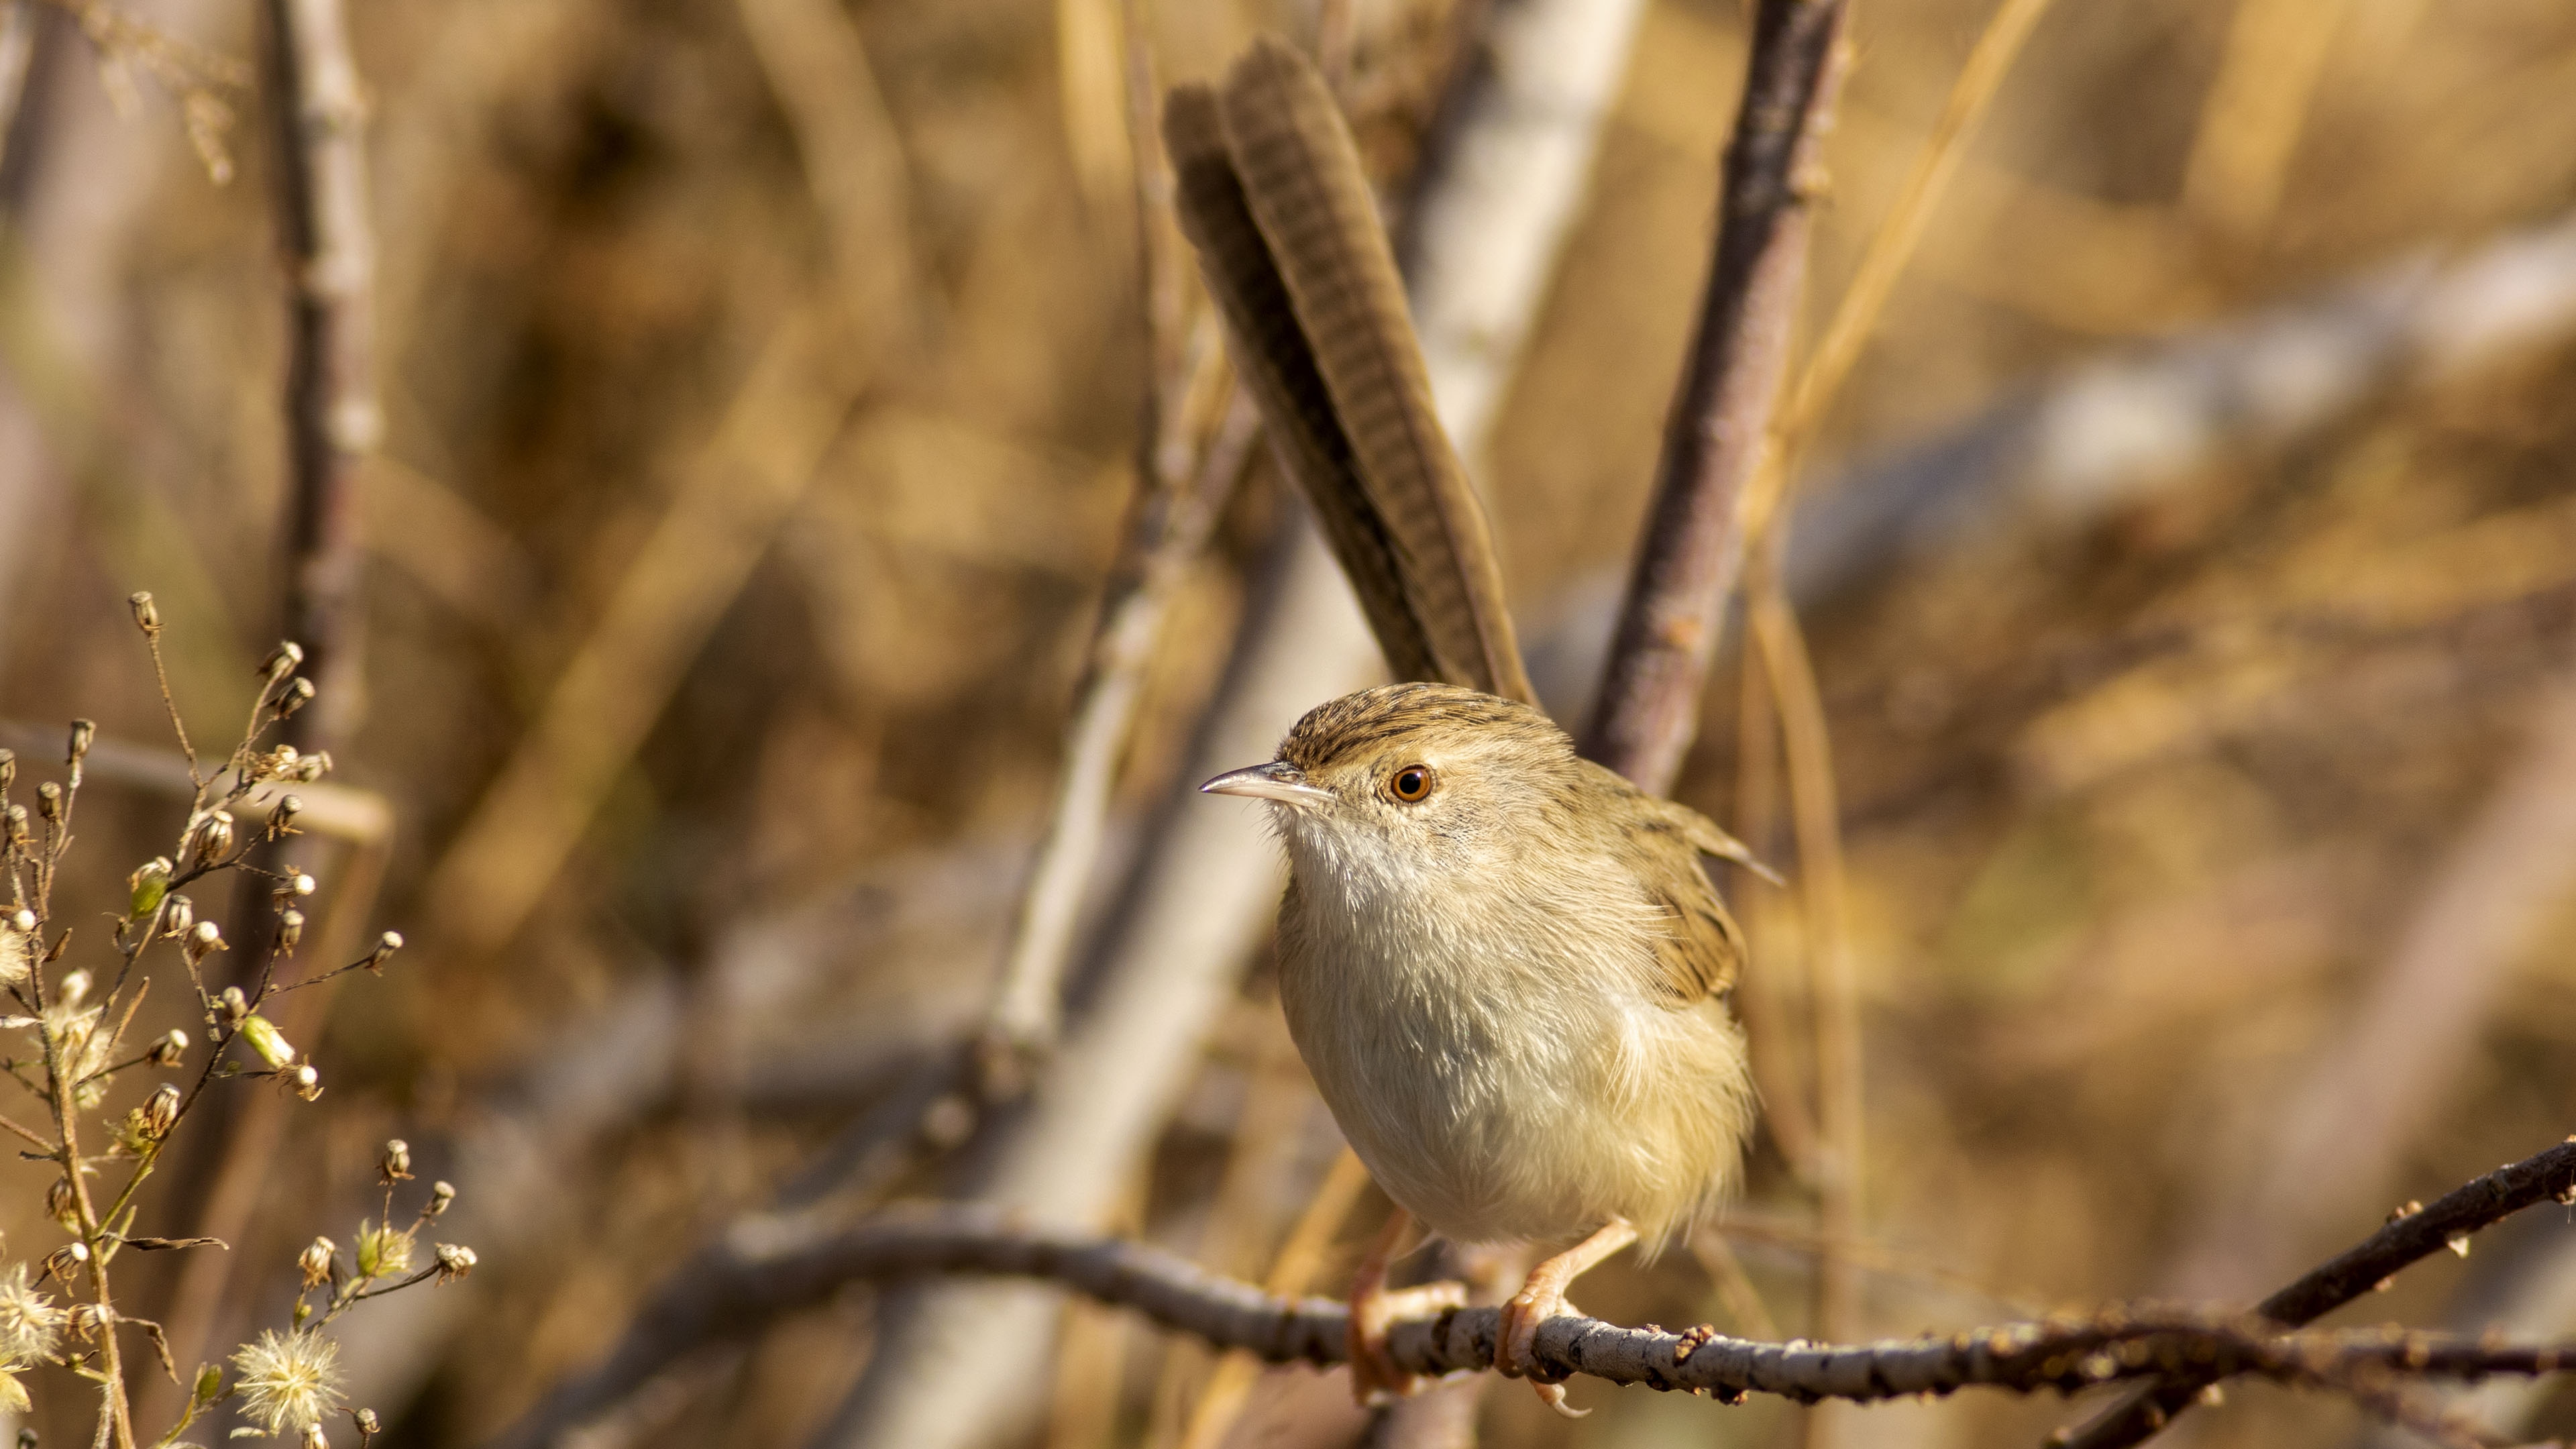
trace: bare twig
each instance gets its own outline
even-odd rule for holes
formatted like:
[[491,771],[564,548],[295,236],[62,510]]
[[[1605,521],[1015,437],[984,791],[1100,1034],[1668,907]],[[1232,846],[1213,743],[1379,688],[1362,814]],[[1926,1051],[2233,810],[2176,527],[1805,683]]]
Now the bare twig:
[[1657,480],[1585,751],[1654,793],[1668,791],[1696,728],[1701,687],[1743,559],[1740,504],[1758,466],[1787,363],[1791,329],[1804,280],[1820,135],[1829,122],[1844,66],[1841,0],[1764,0],[1757,11],[1743,97],[1726,155],[1718,237],[1687,368],[1667,428]]
[[1056,799],[1023,892],[981,1052],[985,1091],[999,1097],[1024,1085],[1026,1059],[1051,1045],[1061,1025],[1063,975],[1074,952],[1080,911],[1105,831],[1117,765],[1130,735],[1173,594],[1200,555],[1249,453],[1259,419],[1248,397],[1234,390],[1214,433],[1201,441],[1190,403],[1211,390],[1227,371],[1211,325],[1195,349],[1184,349],[1184,260],[1179,256],[1170,167],[1157,138],[1155,74],[1147,18],[1131,0],[1125,15],[1128,149],[1132,155],[1143,321],[1150,364],[1136,448],[1139,494],[1123,557],[1113,569],[1065,740]]
[[[2248,1374],[2339,1391],[2384,1390],[2400,1378],[2555,1373],[2576,1368],[2576,1344],[2506,1344],[2451,1334],[2377,1330],[2289,1333],[2238,1314],[2156,1305],[2115,1305],[2088,1316],[2065,1315],[1932,1337],[1858,1344],[1766,1343],[1696,1330],[1686,1334],[1626,1328],[1578,1315],[1551,1319],[1538,1331],[1537,1376],[1559,1380],[1577,1375],[1736,1399],[1749,1393],[1868,1402],[1982,1385],[2018,1391],[2071,1390],[2110,1380],[2189,1374],[2211,1379]],[[817,1234],[779,1225],[738,1228],[727,1245],[734,1266],[696,1306],[695,1342],[722,1341],[824,1300],[848,1283],[940,1273],[1002,1274],[1050,1279],[1104,1302],[1136,1308],[1161,1324],[1276,1362],[1341,1363],[1347,1347],[1347,1308],[1329,1299],[1283,1297],[1213,1274],[1151,1245],[1034,1225],[998,1209],[961,1207],[886,1216],[851,1229]],[[1409,1372],[1433,1376],[1490,1368],[1500,1315],[1492,1308],[1464,1308],[1394,1324],[1388,1342],[1396,1363]]]
[[4,11],[0,11],[0,159],[5,159],[23,98],[36,38],[36,13],[33,0],[7,0]]
[[340,0],[267,0],[281,230],[289,273],[291,346],[285,390],[290,480],[284,635],[305,647],[305,673],[322,687],[316,705],[288,720],[282,738],[304,750],[323,749],[344,738],[362,702],[356,653],[362,634],[356,477],[382,433],[373,352],[375,256],[366,161],[366,104]]
[[[2375,1289],[2400,1269],[2450,1246],[2520,1210],[2545,1200],[2576,1202],[2576,1136],[2562,1144],[2469,1182],[2417,1212],[2400,1215],[2367,1239],[2264,1299],[2254,1310],[2261,1319],[2294,1328],[2303,1326]],[[2141,1389],[2072,1434],[2062,1430],[2051,1441],[2075,1449],[2124,1449],[2151,1436],[2191,1403],[2208,1377],[2189,1374]]]

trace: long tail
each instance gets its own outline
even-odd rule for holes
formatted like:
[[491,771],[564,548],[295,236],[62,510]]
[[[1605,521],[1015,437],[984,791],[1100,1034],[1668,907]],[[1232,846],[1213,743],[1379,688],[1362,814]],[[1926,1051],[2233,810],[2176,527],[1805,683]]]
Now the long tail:
[[1208,286],[1235,337],[1238,364],[1288,469],[1313,507],[1397,675],[1455,683],[1535,703],[1510,622],[1487,520],[1437,419],[1397,268],[1346,125],[1319,75],[1292,48],[1264,39],[1238,61],[1221,89],[1178,87],[1167,100],[1164,127],[1178,182],[1177,207]]

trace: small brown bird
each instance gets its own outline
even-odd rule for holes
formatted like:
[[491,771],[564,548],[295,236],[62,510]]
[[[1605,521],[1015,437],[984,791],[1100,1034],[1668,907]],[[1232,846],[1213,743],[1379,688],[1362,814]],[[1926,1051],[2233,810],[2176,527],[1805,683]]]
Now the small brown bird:
[[[1292,1036],[1345,1137],[1395,1203],[1434,1231],[1462,1244],[1582,1241],[1540,1265],[1506,1307],[1497,1368],[1525,1376],[1539,1323],[1569,1311],[1563,1294],[1574,1277],[1633,1241],[1654,1251],[1709,1210],[1732,1184],[1755,1109],[1741,1032],[1723,1005],[1743,955],[1742,937],[1697,860],[1702,853],[1754,865],[1745,847],[1694,810],[1650,796],[1574,751],[1570,739],[1536,708],[1464,688],[1413,682],[1369,690],[1322,704],[1297,722],[1273,761],[1215,777],[1201,790],[1267,801],[1292,867],[1279,925],[1281,997]],[[1428,1305],[1383,1292],[1383,1269],[1400,1221],[1365,1268],[1353,1298],[1353,1373],[1360,1394],[1410,1389],[1385,1353],[1386,1323]],[[1561,1385],[1540,1384],[1541,1396],[1563,1411]]]

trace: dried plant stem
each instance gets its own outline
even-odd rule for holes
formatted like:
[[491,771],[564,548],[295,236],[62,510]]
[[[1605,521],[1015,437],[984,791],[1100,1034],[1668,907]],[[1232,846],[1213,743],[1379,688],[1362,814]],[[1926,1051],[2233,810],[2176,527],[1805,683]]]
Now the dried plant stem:
[[5,8],[0,8],[0,158],[5,160],[25,94],[25,85],[31,64],[36,37],[36,13],[33,0],[6,0]]
[[[1795,1020],[1779,943],[1783,912],[1794,908],[1750,872],[1739,870],[1735,878],[1744,884],[1743,917],[1754,947],[1735,1003],[1748,1033],[1748,1051],[1763,1104],[1763,1120],[1794,1172],[1811,1184],[1816,1175],[1817,1134],[1806,1074],[1800,1068],[1806,1054],[1795,1039]],[[1775,850],[1781,802],[1778,715],[1758,651],[1740,650],[1737,662],[1739,677],[1736,810],[1736,832],[1762,857]]]
[[1128,740],[1173,596],[1204,548],[1249,451],[1258,420],[1249,398],[1234,392],[1213,435],[1205,438],[1190,404],[1218,387],[1227,369],[1211,323],[1195,349],[1186,346],[1186,297],[1168,161],[1157,139],[1156,82],[1148,21],[1138,0],[1124,5],[1127,147],[1132,156],[1143,322],[1151,373],[1144,391],[1136,452],[1138,497],[1123,556],[1114,568],[1066,735],[1056,798],[1019,906],[980,1053],[987,1094],[1012,1095],[1024,1084],[1027,1058],[1052,1046],[1061,1025],[1062,979],[1076,948],[1079,914],[1105,832],[1117,766]]
[[1842,0],[1765,0],[1758,6],[1741,107],[1726,153],[1718,236],[1687,367],[1667,428],[1656,482],[1585,752],[1655,794],[1669,791],[1694,733],[1701,688],[1742,563],[1741,503],[1760,460],[1786,367],[1794,318],[1805,276],[1820,146],[1845,68]]
[[1818,1187],[1824,1240],[1818,1259],[1815,1329],[1825,1337],[1842,1337],[1857,1323],[1857,1270],[1840,1245],[1862,1237],[1859,1200],[1866,1162],[1857,989],[1848,938],[1845,877],[1837,800],[1826,724],[1801,631],[1778,587],[1766,578],[1749,603],[1754,642],[1780,710],[1793,824],[1796,833],[1813,1003],[1819,1111]]
[[1948,189],[2003,79],[2052,0],[2002,0],[1973,46],[1888,213],[1880,220],[1834,313],[1778,415],[1744,501],[1744,535],[1755,549],[1774,525],[1795,474],[1794,464],[1851,372]]
[[1703,1232],[1694,1234],[1688,1242],[1692,1253],[1717,1289],[1722,1302],[1742,1336],[1768,1341],[1779,1337],[1776,1322],[1733,1249],[1719,1233]]
[[[1276,1255],[1262,1287],[1273,1296],[1291,1299],[1305,1292],[1324,1263],[1325,1252],[1371,1180],[1366,1168],[1347,1146],[1339,1152]],[[1210,1375],[1180,1440],[1180,1449],[1216,1449],[1225,1442],[1261,1369],[1258,1356],[1245,1349],[1230,1350]]]

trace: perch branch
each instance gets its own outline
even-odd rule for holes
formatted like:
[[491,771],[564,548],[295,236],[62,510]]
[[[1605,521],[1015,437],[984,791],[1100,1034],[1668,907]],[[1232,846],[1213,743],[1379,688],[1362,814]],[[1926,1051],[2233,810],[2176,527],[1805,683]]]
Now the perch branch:
[[[2261,1319],[2295,1329],[2374,1290],[2397,1271],[2543,1199],[2576,1203],[2576,1135],[2558,1146],[2474,1180],[2416,1212],[2396,1216],[2378,1232],[2266,1298],[2254,1310]],[[2071,1449],[2124,1449],[2153,1435],[2189,1404],[2211,1378],[2197,1372],[2145,1386],[2081,1429],[2059,1432],[2051,1441]]]
[[1717,240],[1684,380],[1668,423],[1657,479],[1585,752],[1655,794],[1668,791],[1694,734],[1702,683],[1743,558],[1740,503],[1759,463],[1781,386],[1806,265],[1821,134],[1829,124],[1844,67],[1841,0],[1764,0],[1758,11],[1739,115],[1726,154]]
[[[2516,1344],[2402,1329],[2284,1332],[2274,1323],[2237,1313],[2152,1305],[2114,1305],[2098,1312],[1868,1344],[1765,1343],[1696,1329],[1680,1334],[1571,1316],[1551,1320],[1539,1330],[1535,1357],[1543,1377],[1589,1376],[1617,1384],[1706,1393],[1731,1401],[1750,1393],[1866,1402],[1980,1386],[2030,1392],[2152,1376],[2188,1375],[2207,1381],[2243,1374],[2346,1392],[2380,1404],[2399,1379],[2554,1373],[2576,1368],[2576,1343]],[[884,1216],[853,1228],[819,1234],[780,1224],[739,1228],[725,1245],[731,1271],[708,1277],[687,1329],[696,1344],[732,1336],[825,1301],[847,1283],[945,1273],[999,1274],[1050,1279],[1110,1304],[1135,1308],[1159,1324],[1276,1362],[1341,1363],[1347,1350],[1347,1309],[1331,1299],[1282,1297],[1218,1276],[1155,1246],[1030,1223],[1019,1215],[980,1206]],[[1493,1308],[1463,1308],[1394,1325],[1388,1344],[1400,1368],[1425,1376],[1480,1371],[1491,1367],[1500,1314]]]

